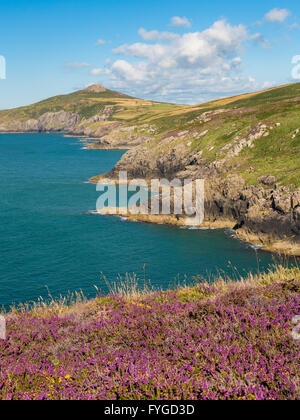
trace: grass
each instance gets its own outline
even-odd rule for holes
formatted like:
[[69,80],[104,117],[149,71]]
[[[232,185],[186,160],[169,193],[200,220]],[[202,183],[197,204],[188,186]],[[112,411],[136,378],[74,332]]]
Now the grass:
[[[238,161],[238,170],[244,177],[248,184],[256,184],[260,175],[273,174],[281,185],[289,185],[293,184],[296,188],[300,186],[300,134],[297,134],[294,139],[292,138],[296,130],[300,128],[299,109],[282,115],[274,115],[272,119],[281,123],[281,126],[270,132],[269,137],[263,137],[255,142],[255,146],[253,149],[245,148],[238,158],[233,160],[233,164]],[[253,172],[248,173],[249,165],[253,168]]]
[[219,279],[213,283],[197,283],[192,287],[183,287],[165,292],[148,290],[148,286],[139,294],[135,278],[129,284],[125,281],[108,296],[99,295],[93,301],[85,301],[79,294],[70,306],[67,301],[53,302],[48,306],[40,303],[35,308],[7,314],[8,335],[6,340],[0,342],[0,399],[48,399],[53,400],[76,399],[117,399],[121,400],[186,399],[202,400],[211,399],[238,400],[299,400],[299,343],[292,339],[293,318],[300,313],[300,270],[296,267],[287,269],[280,266],[270,273],[249,277],[239,282]]
[[161,104],[149,101],[145,101],[138,99],[109,90],[99,93],[84,90],[65,95],[61,95],[50,98],[31,105],[14,109],[4,111],[0,111],[0,122],[7,122],[13,120],[25,121],[32,118],[36,119],[47,112],[58,112],[63,110],[69,112],[77,113],[83,118],[89,118],[101,111],[105,106],[110,105],[114,106],[115,120],[133,120],[141,118],[148,118],[159,113],[178,108],[178,105],[165,104]]
[[[259,176],[271,174],[275,176],[279,185],[287,185],[295,189],[300,186],[300,103],[298,99],[300,90],[300,83],[254,95],[235,101],[233,97],[225,107],[225,112],[210,117],[210,121],[204,122],[198,119],[205,112],[219,109],[218,103],[223,101],[216,101],[210,109],[207,104],[204,108],[188,112],[184,111],[175,115],[167,114],[152,119],[152,124],[156,127],[155,138],[146,146],[154,156],[166,153],[171,149],[190,142],[191,146],[186,150],[186,154],[202,151],[202,159],[204,164],[227,158],[225,167],[230,167],[231,172],[242,176],[248,185],[257,185]],[[268,129],[268,137],[262,137],[254,142],[252,148],[245,147],[236,157],[226,158],[226,154],[221,151],[222,147],[231,143],[238,135],[241,139],[247,137],[260,123],[264,123],[274,129]],[[187,132],[183,137],[171,141],[166,137],[176,131]],[[200,135],[207,130],[207,135]],[[241,108],[241,114],[237,110]],[[194,121],[197,117],[198,121]]]

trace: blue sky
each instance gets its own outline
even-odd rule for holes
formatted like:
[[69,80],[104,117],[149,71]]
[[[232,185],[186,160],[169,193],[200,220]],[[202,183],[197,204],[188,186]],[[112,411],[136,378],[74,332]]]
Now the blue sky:
[[295,81],[292,76],[292,58],[300,54],[300,0],[284,0],[242,2],[213,0],[209,1],[191,0],[176,2],[169,0],[116,0],[112,1],[80,0],[24,0],[6,1],[0,0],[0,55],[6,58],[6,79],[0,79],[0,109],[25,105],[54,95],[68,93],[93,83],[99,82],[107,86],[142,98],[192,104],[208,100]]

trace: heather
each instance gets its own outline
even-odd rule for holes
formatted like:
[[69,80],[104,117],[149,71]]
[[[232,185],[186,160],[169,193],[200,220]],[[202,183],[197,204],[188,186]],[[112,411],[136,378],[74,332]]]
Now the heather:
[[175,290],[140,293],[122,289],[108,296],[100,295],[92,301],[79,301],[70,306],[62,301],[47,305],[37,305],[31,309],[15,310],[7,314],[7,339],[0,342],[0,399],[7,399],[167,399],[282,400],[299,399],[299,343],[292,338],[293,317],[300,314],[300,270],[296,268],[285,269],[279,266],[274,272],[238,281],[218,280],[212,283],[200,282],[191,287],[182,287]]

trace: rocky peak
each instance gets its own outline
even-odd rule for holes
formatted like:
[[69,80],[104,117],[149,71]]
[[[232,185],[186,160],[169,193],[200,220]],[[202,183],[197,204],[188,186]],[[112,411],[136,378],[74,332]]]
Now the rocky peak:
[[105,87],[100,84],[93,84],[89,86],[85,89],[86,91],[95,92],[99,93],[104,92],[107,90]]

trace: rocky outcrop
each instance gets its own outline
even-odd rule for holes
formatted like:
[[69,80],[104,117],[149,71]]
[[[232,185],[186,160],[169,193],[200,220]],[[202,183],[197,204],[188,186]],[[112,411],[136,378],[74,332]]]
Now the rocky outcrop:
[[107,89],[103,86],[100,84],[93,84],[89,86],[88,86],[85,90],[89,92],[93,92],[100,93],[107,91]]
[[276,178],[274,176],[270,175],[265,175],[267,176],[262,176],[258,178],[258,181],[262,184],[268,186],[274,186],[276,182]]
[[224,152],[226,157],[227,158],[231,158],[239,155],[241,151],[245,148],[254,148],[254,142],[264,136],[265,137],[269,136],[268,125],[260,123],[253,128],[250,132],[247,137],[241,137],[241,135],[236,136],[233,141],[227,144],[223,148],[222,147],[218,153],[220,157]]
[[138,127],[134,125],[128,126],[121,122],[107,121],[97,126],[90,126],[85,124],[84,122],[74,129],[72,134],[88,137],[85,144],[88,148],[93,149],[121,148],[128,149],[144,144],[152,140],[151,126],[146,124]]

